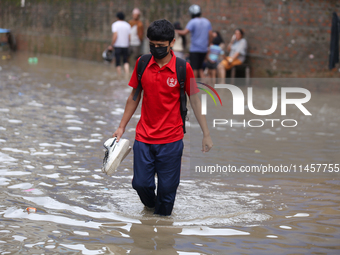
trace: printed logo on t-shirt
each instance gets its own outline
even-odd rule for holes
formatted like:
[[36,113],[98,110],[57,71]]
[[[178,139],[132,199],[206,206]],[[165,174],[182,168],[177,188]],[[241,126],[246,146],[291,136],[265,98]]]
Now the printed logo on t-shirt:
[[168,77],[167,81],[167,85],[170,87],[172,87],[176,86],[177,82],[177,79],[172,78]]

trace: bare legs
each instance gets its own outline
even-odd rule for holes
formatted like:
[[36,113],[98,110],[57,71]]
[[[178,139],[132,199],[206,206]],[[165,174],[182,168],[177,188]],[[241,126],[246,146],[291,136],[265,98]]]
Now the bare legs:
[[208,69],[208,77],[212,79],[212,83],[215,84],[216,82],[216,69]]
[[124,69],[125,73],[129,73],[129,63],[124,63]]
[[121,66],[116,66],[116,70],[118,75],[121,75]]
[[220,78],[224,80],[226,77],[226,71],[225,67],[222,63],[222,62],[218,64],[217,69],[218,74],[218,78]]
[[[128,77],[129,75],[129,63],[124,63],[124,67],[125,77]],[[120,76],[122,72],[122,70],[121,66],[117,66],[116,69],[118,76]]]
[[223,60],[219,63],[217,68],[218,70],[218,77],[224,79],[225,79],[226,75],[226,71],[230,69],[234,66],[239,65],[243,64],[242,63],[239,59],[235,58],[236,59],[230,59],[232,58],[228,57],[227,58]]
[[200,70],[193,70],[193,71],[195,78],[205,78],[204,72],[203,69],[198,69]]

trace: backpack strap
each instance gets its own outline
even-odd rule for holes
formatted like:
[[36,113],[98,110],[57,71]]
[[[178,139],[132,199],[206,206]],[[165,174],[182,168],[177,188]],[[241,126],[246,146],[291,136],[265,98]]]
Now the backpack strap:
[[146,54],[141,56],[138,62],[137,71],[138,85],[135,93],[133,97],[133,100],[136,101],[138,96],[142,89],[141,79],[145,69],[147,66],[152,56],[152,54]]
[[180,85],[180,111],[183,123],[183,132],[186,133],[185,122],[187,114],[187,106],[186,108],[187,102],[187,98],[185,92],[186,69],[186,62],[184,59],[176,57],[176,67],[177,79]]

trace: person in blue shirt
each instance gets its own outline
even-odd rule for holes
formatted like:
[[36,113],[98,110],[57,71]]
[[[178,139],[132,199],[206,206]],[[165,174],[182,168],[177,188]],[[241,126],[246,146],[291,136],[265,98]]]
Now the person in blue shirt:
[[204,78],[203,65],[204,60],[205,60],[208,49],[213,37],[212,27],[209,20],[201,16],[201,10],[200,6],[194,4],[189,7],[189,12],[192,18],[188,23],[184,30],[175,30],[180,35],[187,35],[190,31],[191,37],[191,43],[189,51],[190,64],[194,72],[194,76],[197,77]]

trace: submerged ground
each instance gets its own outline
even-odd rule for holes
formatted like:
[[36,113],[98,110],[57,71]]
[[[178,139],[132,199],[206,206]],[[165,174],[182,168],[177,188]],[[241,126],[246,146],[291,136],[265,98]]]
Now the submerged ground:
[[[132,174],[132,153],[128,156],[114,176],[106,176],[100,170],[104,152],[102,144],[110,137],[120,121],[126,98],[130,91],[126,80],[117,78],[113,67],[103,63],[87,62],[48,56],[38,56],[38,64],[28,64],[29,54],[19,52],[10,59],[0,61],[0,200],[0,254],[54,254],[58,253],[77,254],[289,254],[338,254],[340,234],[339,200],[340,190],[339,174],[307,176],[248,175],[226,176],[203,174],[193,174],[191,155],[195,150],[192,130],[185,135],[185,147],[183,161],[182,177],[172,217],[158,217],[145,210],[131,186]],[[302,135],[297,132],[281,134],[277,129],[265,129],[261,131],[222,129],[229,142],[213,137],[214,147],[209,155],[212,165],[223,155],[232,163],[247,163],[251,158],[257,163],[268,158],[273,159],[306,158],[306,150],[318,161],[328,160],[327,155],[339,155],[339,135],[338,104],[331,104],[338,96],[326,93],[319,96],[329,104],[324,107],[324,121],[331,123],[324,132],[316,132],[312,126]],[[124,137],[133,142],[135,129],[140,114],[140,107],[126,129]],[[285,141],[287,154],[276,153],[280,150],[271,140]],[[297,149],[294,142],[302,137],[312,143],[301,143]],[[29,213],[24,210],[29,206],[37,209],[36,213]],[[196,128],[195,119],[190,119],[190,127]],[[264,145],[269,146],[266,155],[259,155],[265,153]]]

